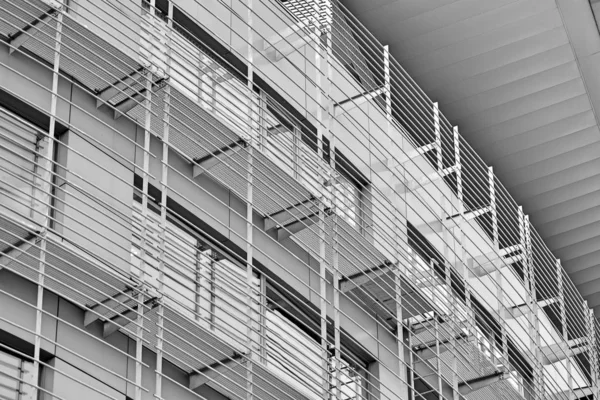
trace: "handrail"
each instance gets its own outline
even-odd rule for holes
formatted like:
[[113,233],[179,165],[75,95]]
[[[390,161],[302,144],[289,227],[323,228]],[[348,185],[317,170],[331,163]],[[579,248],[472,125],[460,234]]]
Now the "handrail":
[[[157,82],[150,71],[144,70],[140,75],[141,84],[149,89],[140,96],[133,96],[131,91],[139,90],[135,82],[125,82],[117,91],[142,113],[135,116],[130,113],[119,111],[119,104],[105,103],[110,109],[120,113],[126,119],[133,120],[137,117],[143,119],[146,131],[158,137],[163,137],[152,124],[152,118],[160,119],[162,114],[169,117],[170,113],[164,104],[164,112],[157,109],[166,92],[172,109],[184,113],[189,118],[200,120],[213,131],[206,132],[210,145],[194,137],[192,122],[179,120],[163,121],[165,131],[171,130],[205,153],[211,154],[210,147],[217,143],[220,150],[219,156],[222,164],[233,171],[229,176],[240,181],[242,186],[230,189],[243,199],[253,194],[257,199],[269,195],[269,190],[256,184],[251,191],[246,192],[243,185],[252,186],[252,182],[276,186],[281,198],[273,201],[283,208],[290,207],[300,219],[303,235],[296,235],[287,225],[277,228],[289,235],[294,236],[294,240],[308,249],[316,259],[323,259],[323,263],[330,263],[323,258],[324,249],[314,251],[310,235],[317,237],[323,246],[338,246],[334,254],[343,253],[352,259],[343,261],[350,267],[360,271],[361,251],[339,241],[338,236],[352,236],[360,232],[363,239],[369,238],[374,246],[365,248],[363,255],[372,259],[381,256],[380,249],[413,248],[417,253],[438,252],[428,239],[418,244],[413,237],[393,237],[388,232],[407,228],[408,223],[400,221],[395,217],[373,222],[373,215],[384,215],[388,210],[398,208],[388,193],[395,197],[403,195],[396,182],[384,182],[378,186],[372,181],[382,178],[381,174],[373,169],[373,160],[361,160],[362,148],[345,148],[334,129],[347,130],[346,139],[354,141],[367,137],[373,146],[366,149],[369,157],[388,166],[392,164],[401,166],[405,164],[411,166],[411,171],[402,171],[393,167],[392,175],[397,183],[405,179],[421,180],[424,168],[432,168],[436,175],[456,166],[448,175],[456,176],[456,183],[448,182],[449,191],[434,192],[439,198],[433,198],[429,188],[425,190],[425,198],[407,206],[408,211],[415,213],[415,207],[425,206],[425,211],[436,215],[438,207],[449,204],[453,208],[456,197],[460,202],[458,209],[441,216],[442,226],[447,222],[449,227],[447,232],[442,228],[443,233],[436,233],[432,239],[455,245],[462,242],[463,249],[447,249],[447,253],[439,255],[441,263],[431,265],[428,270],[413,271],[409,280],[415,286],[430,280],[440,281],[450,289],[452,302],[472,308],[470,295],[480,303],[480,307],[492,309],[489,299],[478,299],[468,286],[469,274],[474,272],[469,266],[453,267],[441,267],[440,264],[448,264],[450,259],[465,261],[464,256],[476,257],[464,249],[466,242],[463,234],[455,232],[468,227],[480,238],[468,238],[475,247],[475,239],[494,244],[496,252],[517,245],[524,261],[517,267],[500,257],[499,261],[504,265],[496,265],[496,257],[484,253],[483,264],[491,263],[494,273],[501,273],[500,268],[509,269],[514,274],[523,276],[519,284],[526,288],[523,308],[534,314],[527,323],[517,320],[515,328],[506,327],[503,319],[505,310],[492,310],[484,314],[478,313],[480,320],[466,321],[467,328],[475,333],[480,326],[494,333],[500,323],[502,340],[510,340],[512,346],[520,347],[527,355],[524,359],[504,360],[507,368],[511,364],[523,373],[533,364],[540,363],[540,353],[543,347],[550,348],[551,356],[560,357],[571,354],[563,348],[556,349],[551,346],[554,339],[541,338],[539,333],[538,302],[564,293],[565,300],[549,304],[551,308],[558,308],[565,316],[553,331],[562,331],[560,336],[566,340],[589,336],[592,330],[593,340],[597,343],[596,328],[590,327],[588,311],[584,311],[583,301],[564,272],[557,279],[558,264],[513,199],[477,155],[450,125],[443,115],[399,65],[359,22],[355,20],[343,6],[333,0],[331,21],[327,27],[327,18],[315,18],[318,29],[292,43],[289,35],[275,39],[272,45],[283,42],[294,50],[294,45],[306,48],[307,52],[313,51],[316,57],[302,55],[303,62],[318,71],[314,80],[306,71],[300,71],[305,81],[303,89],[307,103],[317,103],[317,119],[312,108],[293,99],[286,100],[300,115],[276,115],[268,103],[277,104],[281,103],[267,94],[262,100],[242,85],[222,83],[209,99],[215,107],[220,107],[221,117],[228,112],[232,117],[227,127],[217,119],[205,114],[177,91],[167,77],[157,89],[158,97],[152,93]],[[254,161],[254,168],[275,176],[283,170],[283,164],[288,165],[297,173],[296,180],[316,199],[311,202],[316,206],[324,205],[334,211],[329,217],[335,233],[331,234],[325,232],[325,214],[322,210],[317,213],[318,223],[309,223],[312,216],[307,209],[293,204],[283,204],[285,196],[289,198],[300,196],[301,190],[254,174],[246,175],[244,157],[249,155]],[[253,121],[256,114],[296,126],[308,149],[293,143],[280,134],[266,139],[279,146],[280,154],[272,154],[264,159],[252,155],[254,151],[263,156],[262,132],[270,125]],[[180,48],[168,46],[169,55],[166,59],[169,66],[171,56],[190,59],[190,63],[180,67],[184,73],[193,72],[193,61],[206,64],[205,73],[218,74],[223,65],[249,82],[249,87],[257,86],[239,65],[230,64],[227,54],[211,54],[217,64],[212,64]],[[88,73],[100,79],[98,71],[108,76],[115,74],[115,81],[122,78],[117,74],[127,74],[131,71],[102,71],[106,67],[98,66],[89,67],[92,57],[83,50],[72,48],[70,43],[62,43],[64,53],[60,55],[65,65],[75,65],[76,73]],[[366,101],[376,114],[371,116],[362,109],[357,98],[348,96],[348,105],[353,104],[355,112],[344,112],[343,116],[335,115],[335,106],[331,101],[331,93],[336,90],[344,95],[348,92],[369,93],[378,92]],[[367,171],[374,200],[341,192],[337,187],[346,183],[344,176],[352,176],[358,172]],[[246,21],[245,12],[253,16],[247,20],[260,24],[269,23],[245,4],[240,3],[238,8],[219,3],[228,10],[263,41],[262,33]],[[399,161],[408,154],[393,154],[395,145],[399,152],[405,152],[407,147],[398,144],[407,140],[413,147],[430,146],[426,151],[436,154],[431,158],[425,157],[430,166],[419,165],[410,157],[405,161]],[[199,171],[227,185],[223,177],[213,170],[204,169],[202,161],[186,154],[186,149],[167,143],[167,148],[171,147]],[[250,56],[243,54],[244,50],[231,48],[229,52],[239,59],[249,63],[258,77],[266,66],[278,72],[282,69],[272,59],[261,66],[260,60],[253,64]],[[390,257],[392,264],[411,266],[422,257],[425,264],[429,263],[429,255],[412,255],[403,250]],[[355,289],[356,298],[352,300],[363,311],[368,311],[377,297],[368,290],[360,287]],[[127,46],[116,34],[115,20],[99,27],[97,21],[88,21],[91,29],[113,37],[122,46]],[[168,26],[166,36],[161,33],[149,32],[150,37],[171,41],[172,31],[184,31],[189,28],[174,25],[172,8],[166,17]],[[128,245],[121,241],[126,235],[118,231],[114,236],[98,233],[100,238],[125,251]],[[383,292],[394,293],[399,288],[365,274],[367,282]],[[273,0],[258,3],[275,16],[286,9]],[[147,184],[149,180],[159,182],[159,177],[151,175],[148,168],[144,166],[142,197],[147,202]],[[389,148],[366,129],[361,121],[365,116],[374,131],[382,130],[385,134],[378,136],[391,143]],[[345,82],[334,82],[334,73],[346,80],[351,70],[358,78],[353,82],[346,82],[351,88],[338,87]],[[122,203],[120,198],[110,193],[111,201],[101,200],[99,208],[118,209],[113,202]],[[357,48],[362,59],[352,68],[340,64],[339,60],[351,60]],[[106,228],[115,223],[125,228],[128,224],[111,215],[109,223],[97,220],[93,222]],[[148,162],[155,157],[147,146],[136,143],[136,147]],[[260,76],[276,91],[284,93],[286,87],[280,87],[277,81],[267,76]],[[431,289],[431,300],[445,305],[444,292]],[[526,339],[514,335],[517,328],[529,332],[534,345],[529,345]],[[249,53],[255,52],[260,55],[260,45],[241,40],[242,47],[247,45]],[[226,141],[231,134],[240,136],[246,143],[246,147]],[[203,93],[204,82],[198,80],[187,82],[191,88]],[[302,160],[302,156],[311,154],[310,146],[317,149],[318,161]],[[448,333],[452,330],[445,326],[438,326],[435,331],[425,328],[430,334]],[[141,231],[143,249],[146,245],[146,220],[144,215]],[[488,209],[468,220],[462,220],[465,213],[479,211],[483,207]],[[491,282],[491,286],[503,293],[516,288],[503,287],[496,282]],[[39,24],[52,32],[53,16]],[[543,379],[541,365],[534,366],[533,371],[538,375],[533,379]],[[242,109],[232,98],[248,99],[248,104]],[[355,204],[358,210],[373,212],[370,216],[355,212],[347,204]],[[104,171],[118,179],[122,179],[108,168],[96,163]],[[561,386],[553,382],[545,382],[551,392]],[[426,174],[426,180],[419,181],[426,185],[438,178]],[[103,151],[121,157],[118,150],[106,147]],[[79,10],[69,10],[74,16],[92,5],[82,5]],[[388,116],[388,127],[378,118],[377,113]],[[326,172],[323,181],[315,178],[318,169]],[[266,206],[253,203],[252,208],[259,212],[264,211]],[[174,189],[163,182],[164,190],[182,196]],[[52,35],[39,31],[36,41]],[[285,17],[280,14],[281,22],[295,18],[293,13]],[[289,54],[284,54],[281,59],[294,65]],[[91,190],[84,188],[76,188],[91,198]],[[383,325],[383,331],[393,335],[393,331],[389,325]],[[55,97],[61,101],[71,102],[59,92]],[[421,219],[427,229],[432,229],[432,222]],[[140,7],[130,5],[134,14],[142,12]],[[139,48],[129,48],[128,52],[135,54],[142,52]],[[83,132],[77,133],[93,141],[93,135]],[[593,371],[591,382],[596,385],[597,371]],[[398,131],[403,137],[390,137],[389,133]],[[356,227],[346,224],[338,219],[356,222]],[[336,296],[344,295],[343,290],[333,288]],[[321,286],[321,293],[313,292],[326,303]],[[592,365],[595,352],[586,355]],[[132,205],[123,203],[118,206],[131,210]],[[174,290],[163,282],[161,290]],[[401,306],[399,299],[392,299],[396,308]],[[64,145],[67,150],[77,153],[77,150],[68,145]],[[330,339],[326,337],[321,337],[323,347]],[[327,11],[327,1],[323,0],[320,4]],[[479,217],[485,214],[486,219],[491,213],[491,222]],[[12,171],[2,167],[0,169],[12,176]],[[251,227],[253,222],[239,214]],[[284,151],[295,156],[289,161]],[[338,318],[344,311],[335,308]],[[459,294],[462,290],[466,293],[464,301]],[[126,28],[138,34],[135,26]],[[150,11],[156,6],[153,0],[149,6]],[[79,82],[72,80],[77,85],[86,85],[85,81]],[[339,334],[339,322],[333,329]],[[399,379],[403,379],[399,373],[391,373]],[[500,343],[494,343],[497,348],[507,345]],[[126,257],[120,256],[124,263],[129,262]],[[578,311],[580,315],[581,321],[575,320]],[[455,343],[456,351],[463,343]],[[245,114],[249,114],[249,121],[244,121]],[[273,218],[267,212],[264,219]],[[18,187],[11,186],[12,190],[20,191]],[[345,39],[351,39],[354,43],[346,43]],[[59,176],[48,169],[51,176]],[[105,82],[109,88],[114,82]],[[397,325],[402,326],[405,322],[400,320]],[[188,32],[191,38],[195,37],[193,32]],[[351,38],[343,38],[351,32]],[[340,153],[331,150],[341,148]],[[417,299],[411,293],[408,298]],[[53,187],[54,182],[45,182]],[[207,14],[212,14],[212,10],[206,10]],[[192,184],[190,177],[184,177]],[[508,332],[511,339],[505,339]],[[305,31],[307,27],[303,26],[300,30]],[[341,207],[337,200],[344,202]],[[338,155],[346,158],[338,160]],[[255,245],[248,243],[249,249]],[[553,327],[545,327],[551,332]],[[67,189],[66,194],[74,193]],[[353,316],[344,314],[347,319]],[[205,5],[196,3],[200,8]],[[339,177],[336,172],[344,173]],[[386,351],[391,349],[385,344]],[[389,61],[386,68],[386,56]],[[316,88],[316,94],[310,92]],[[172,171],[177,177],[178,171]],[[161,213],[166,212],[162,206]],[[320,332],[312,332],[318,336]],[[6,20],[1,15],[0,20]],[[334,124],[340,124],[337,129]],[[412,364],[405,363],[410,368]]]

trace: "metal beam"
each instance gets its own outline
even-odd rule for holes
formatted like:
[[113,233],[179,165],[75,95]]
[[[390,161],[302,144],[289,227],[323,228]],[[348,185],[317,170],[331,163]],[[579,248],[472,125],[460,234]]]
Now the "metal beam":
[[147,72],[143,67],[136,70],[107,87],[101,91],[97,94],[96,107],[99,107],[127,89],[138,83],[140,78],[145,78]]
[[9,48],[9,54],[11,54],[19,48],[36,34],[40,31],[38,30],[32,33],[28,32],[31,30],[39,24],[39,23],[48,19],[56,13],[55,9],[50,9],[23,28],[19,31],[14,34],[9,40],[10,47]]
[[425,154],[431,151],[436,149],[436,143],[429,143],[429,144],[410,150],[403,154],[398,155],[398,162],[394,159],[387,159],[373,163],[371,167],[372,167],[373,171],[378,173],[390,171],[406,163],[407,162],[423,156]]
[[542,354],[542,365],[550,365],[589,350],[585,345],[587,342],[587,338],[579,338],[570,340],[565,343],[556,343],[551,345],[545,346],[540,349]]
[[593,390],[590,386],[586,387],[577,388],[573,390],[574,396],[574,400],[577,399],[586,398],[586,399],[593,395]]
[[492,272],[497,268],[501,268],[507,265],[523,260],[524,254],[522,245],[514,245],[471,258],[467,259],[467,264],[473,275],[479,277],[484,276]]
[[[123,313],[117,316],[112,318],[104,323],[103,330],[103,338],[107,338],[121,328],[131,323],[135,323],[136,321],[139,306],[136,306]],[[143,307],[149,306],[150,310],[157,306],[156,297],[148,299],[144,302]]]
[[313,203],[316,199],[312,197],[308,199],[293,205],[282,210],[272,214],[264,218],[265,231],[269,231],[277,226],[282,224],[286,221],[292,218],[300,219],[308,214],[310,215],[313,211],[310,210],[310,206],[306,206],[307,203]]
[[340,280],[340,290],[342,293],[346,293],[375,279],[383,275],[390,273],[391,271],[392,263],[387,262],[378,266],[346,277]]
[[[147,89],[143,89],[132,95],[115,105],[114,116],[112,117],[116,120],[128,112],[135,107],[143,104],[146,98],[145,94]],[[156,92],[161,89],[165,86],[167,81],[165,79],[161,79],[156,82],[152,84],[152,92]]]
[[[432,341],[415,346],[413,348],[414,353],[418,356],[417,362],[423,362],[437,356],[436,349],[437,341],[434,340]],[[439,350],[440,354],[453,349],[452,341],[457,340],[468,339],[469,335],[463,332],[461,332],[452,337],[448,337],[443,340],[439,341]]]
[[416,180],[410,180],[406,182],[396,185],[396,190],[400,193],[415,192],[419,190],[425,189],[429,184],[432,184],[455,172],[456,172],[460,169],[460,165],[456,165],[443,169],[439,171],[435,171],[420,178]]
[[447,217],[443,220],[437,220],[429,222],[425,222],[416,226],[414,227],[426,235],[433,233],[440,233],[446,230],[460,227],[461,221],[456,221],[462,217],[465,221],[469,221],[491,211],[491,207],[485,207],[480,209],[468,212]]
[[[311,226],[319,221],[318,211],[310,215],[302,218],[284,226],[277,229],[277,240],[280,241],[307,228]],[[326,213],[329,214],[329,213],[326,209]]]
[[197,160],[195,160],[195,164],[193,166],[193,177],[195,178],[222,162],[226,158],[231,157],[247,147],[247,143],[243,140],[238,140],[238,141],[224,146],[210,154]]
[[214,80],[215,84],[219,84],[230,80],[234,78],[234,75],[226,68],[218,62],[212,59],[208,59],[208,60],[203,66],[199,68],[199,77],[202,77],[204,75],[209,75]]
[[509,376],[505,371],[497,371],[489,375],[472,379],[459,384],[459,391],[460,395],[464,396],[476,391],[484,388],[492,384],[505,379]]
[[0,270],[12,261],[28,251],[35,243],[37,236],[32,234],[28,239],[23,240],[15,245],[11,245],[11,247],[2,253],[0,253]]
[[433,331],[436,321],[439,323],[443,323],[443,321],[437,313],[431,318],[423,321],[416,324],[413,324],[413,329],[412,331],[414,335],[418,335],[426,331]]
[[[438,379],[439,375],[432,368],[428,363],[415,360],[412,370],[418,378],[432,388],[438,387]],[[444,399],[452,399],[454,393],[451,385],[441,376],[442,386],[441,394]]]
[[201,369],[197,372],[192,373],[189,377],[189,389],[194,390],[208,383],[219,376],[224,374],[230,369],[232,364],[238,360],[246,356],[243,354],[237,353],[230,357],[217,361],[209,366]]
[[[512,319],[519,318],[519,317],[529,315],[530,311],[531,312],[529,303],[519,305],[507,308],[507,313],[506,320]],[[551,304],[553,304],[559,301],[557,297],[543,300],[537,302],[538,307],[545,307]]]
[[292,26],[284,28],[280,33],[273,36],[263,42],[263,53],[267,59],[277,62],[286,56],[312,42],[312,37],[316,34],[316,29],[308,26],[310,25],[303,23],[299,23]]
[[137,288],[129,288],[124,291],[112,297],[108,298],[102,302],[90,307],[90,310],[85,311],[84,318],[84,326],[88,327],[87,326],[99,319],[110,319],[109,317],[103,316],[101,314],[103,310],[113,311],[121,305],[126,303],[130,300],[135,300],[136,292]]
[[277,124],[267,128],[267,137],[275,136],[276,135],[287,132],[291,132],[291,131],[286,125],[282,124]]
[[447,217],[446,220],[452,220],[461,219],[461,218],[467,221],[470,221],[491,211],[491,207],[490,206],[486,206],[479,209],[466,212]]
[[368,92],[361,93],[357,95],[342,101],[334,104],[334,116],[336,117],[357,107],[372,99],[384,94],[384,87],[380,87]]
[[479,264],[475,264],[474,259],[470,259],[467,261],[468,269],[469,276],[474,277],[482,277],[488,275],[501,269],[504,267],[523,260],[524,255],[520,254],[520,255],[513,256],[505,258],[495,256],[492,260]]

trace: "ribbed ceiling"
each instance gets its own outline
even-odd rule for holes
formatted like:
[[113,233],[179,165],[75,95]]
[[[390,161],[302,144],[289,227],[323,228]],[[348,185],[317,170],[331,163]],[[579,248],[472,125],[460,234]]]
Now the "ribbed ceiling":
[[588,0],[342,0],[345,5],[384,44],[388,44],[393,55],[432,99],[439,102],[441,110],[489,165],[528,214],[537,230],[563,265],[584,297],[600,317],[600,134],[595,110],[600,111],[600,38]]

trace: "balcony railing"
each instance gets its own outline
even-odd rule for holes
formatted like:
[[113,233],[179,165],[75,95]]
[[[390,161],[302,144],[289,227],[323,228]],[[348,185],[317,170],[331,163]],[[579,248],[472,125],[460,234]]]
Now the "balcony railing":
[[[58,3],[19,0],[8,5],[0,24],[12,52],[54,69],[50,129],[37,132],[24,142],[15,134],[2,135],[3,165],[18,157],[13,168],[3,167],[3,182],[8,188],[2,214],[44,235],[32,245],[42,254],[63,239],[89,251],[140,287],[115,282],[111,291],[127,293],[120,306],[135,312],[124,319],[110,313],[106,333],[120,330],[141,343],[144,329],[171,321],[166,333],[177,345],[163,356],[188,371],[197,368],[182,349],[189,330],[218,331],[229,339],[213,345],[233,360],[217,370],[207,361],[196,386],[207,383],[242,397],[253,374],[264,379],[266,321],[261,321],[264,284],[252,266],[254,256],[278,264],[259,251],[252,239],[254,229],[264,230],[275,243],[300,246],[317,262],[318,288],[306,287],[319,316],[316,328],[305,327],[311,346],[278,336],[295,358],[312,353],[316,357],[304,361],[304,382],[310,389],[300,396],[320,396],[319,389],[342,399],[342,367],[331,370],[330,347],[336,365],[342,366],[341,333],[356,316],[344,314],[339,299],[378,319],[379,329],[409,349],[408,358],[362,325],[364,339],[377,342],[377,353],[389,351],[408,374],[385,365],[388,373],[418,398],[428,396],[416,380],[438,395],[490,398],[568,398],[575,389],[597,391],[596,322],[563,270],[500,182],[386,50],[336,1],[256,1],[252,3],[196,2],[188,10],[167,2],[78,2],[77,7],[58,7]],[[206,237],[172,228],[167,223],[169,195],[212,220],[217,231],[228,230],[183,191],[181,184],[199,187],[208,180],[219,182],[250,206],[230,213],[248,228],[244,237],[231,230],[228,240],[239,245],[247,257],[232,256],[248,270],[227,261],[204,260]],[[76,138],[95,143],[100,140],[56,111],[63,101],[79,112],[91,113],[58,89],[59,77],[93,95],[99,112],[112,115],[116,122],[93,116],[120,136],[118,124],[133,121],[144,129],[140,137],[126,139],[134,144],[132,161],[121,148],[100,146],[108,158],[89,160]],[[77,157],[118,181],[130,192],[129,201],[100,182],[86,181]],[[140,180],[135,187],[142,202],[132,203],[134,184],[103,163],[123,158]],[[394,398],[394,385],[363,370],[366,379],[378,381],[380,398]],[[169,163],[169,150],[193,171],[187,176]],[[211,263],[230,273],[220,281],[207,276]],[[55,143],[58,123],[71,131],[68,142]],[[69,294],[98,312],[105,299],[91,303],[83,294]],[[66,160],[54,156],[49,143],[70,153]],[[6,71],[33,82],[26,74],[5,63]],[[279,376],[292,376],[278,360]],[[35,280],[37,275],[20,271],[18,262],[10,267]],[[37,186],[56,203],[36,195]],[[410,331],[408,345],[397,332]],[[156,349],[163,339],[152,338],[151,346]],[[47,218],[43,206],[55,209]],[[286,265],[279,265],[287,273],[296,276]],[[193,259],[203,268],[190,267]],[[50,230],[57,238],[43,236]]]

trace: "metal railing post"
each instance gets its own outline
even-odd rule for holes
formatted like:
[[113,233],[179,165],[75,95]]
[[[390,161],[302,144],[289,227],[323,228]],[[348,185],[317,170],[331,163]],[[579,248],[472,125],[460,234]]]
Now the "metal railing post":
[[[160,213],[160,243],[159,264],[158,287],[157,332],[156,359],[156,368],[155,399],[162,400],[162,395],[163,351],[164,329],[164,311],[166,242],[167,214],[168,191],[169,149],[170,119],[171,85],[167,83],[164,89],[163,127],[162,144],[162,167]],[[169,0],[167,15],[167,40],[166,69],[165,73],[168,78],[171,73],[171,55],[173,20],[173,3]],[[197,264],[197,290],[199,294],[199,270]],[[196,300],[196,305],[199,306],[200,300],[197,295]],[[197,317],[200,313],[200,309],[196,309]]]
[[[143,332],[145,293],[147,289],[145,276],[146,278],[147,260],[148,256],[146,250],[149,245],[148,224],[148,197],[149,175],[151,132],[153,75],[151,71],[152,68],[147,68],[145,76],[144,113],[144,144],[143,148],[142,189],[141,197],[142,201],[141,215],[142,221],[142,233],[140,255],[141,264],[140,269],[140,278],[142,290],[139,291],[137,301],[136,338],[135,377],[135,400],[142,400],[143,350]],[[155,0],[150,0],[150,10],[151,16],[150,20],[154,25],[155,21]]]
[[559,310],[559,314],[561,330],[561,335],[564,342],[560,349],[567,354],[566,361],[566,368],[568,376],[567,378],[568,394],[569,400],[575,400],[573,389],[572,364],[571,356],[569,353],[566,308],[563,277],[563,272],[560,260],[556,260],[557,284],[557,299]]
[[247,158],[248,162],[247,175],[246,236],[246,263],[247,319],[247,335],[246,342],[247,348],[246,379],[246,400],[252,400],[254,397],[254,371],[253,373],[254,353],[253,334],[255,325],[254,320],[253,300],[254,296],[253,289],[253,261],[254,247],[253,243],[254,185],[254,146],[256,142],[254,132],[254,111],[255,106],[254,81],[254,67],[253,58],[254,52],[252,46],[254,33],[253,30],[253,0],[246,0],[248,22],[247,27],[248,43],[247,56],[248,64],[247,78],[248,98],[249,102],[248,109],[248,138],[249,144],[247,148]]
[[498,217],[496,200],[495,177],[493,171],[493,167],[489,166],[488,169],[488,182],[490,194],[490,211],[492,227],[492,240],[494,248],[497,252],[499,249],[498,221]]
[[435,140],[436,162],[437,160],[436,166],[439,172],[443,170],[442,144],[441,139],[441,132],[440,113],[438,103],[434,101],[433,106],[433,115]]
[[541,360],[542,354],[541,352],[539,328],[538,308],[535,276],[529,220],[528,216],[523,214],[522,207],[519,207],[519,219],[522,224],[524,243],[523,241],[524,263],[524,279],[526,295],[525,303],[527,306],[527,311],[529,332],[529,336],[531,343],[533,363],[534,394],[537,399],[544,399],[544,381],[543,366]]
[[592,396],[593,400],[599,400],[599,389],[598,385],[599,373],[599,364],[597,347],[596,328],[596,318],[593,310],[588,307],[587,301],[583,301],[584,314],[586,321],[587,341],[590,369],[590,384],[592,391]]
[[450,266],[447,262],[445,265],[445,283],[448,288],[449,304],[448,309],[449,311],[448,316],[451,336],[450,341],[450,346],[452,353],[452,360],[451,364],[452,370],[452,383],[451,381],[453,396],[453,400],[459,400],[460,396],[458,387],[459,383],[458,372],[458,354],[457,336],[459,331],[458,326],[456,307],[456,297],[453,292],[452,285],[451,270]]
[[[48,233],[52,224],[52,188],[54,165],[54,157],[56,145],[56,122],[58,95],[58,89],[62,40],[63,18],[64,10],[61,6],[56,15],[56,33],[54,41],[54,55],[51,100],[50,107],[50,118],[48,132],[48,144],[43,158],[45,165],[41,170],[41,177],[40,182],[43,192],[43,198],[47,199],[47,202],[41,202],[42,208],[40,214],[44,220],[39,234],[40,240],[40,252],[37,279],[35,330],[33,362],[33,374],[32,381],[36,386],[39,381],[40,361],[42,334],[44,296],[45,288],[46,264]],[[37,388],[35,392],[39,395]]]

